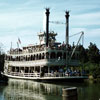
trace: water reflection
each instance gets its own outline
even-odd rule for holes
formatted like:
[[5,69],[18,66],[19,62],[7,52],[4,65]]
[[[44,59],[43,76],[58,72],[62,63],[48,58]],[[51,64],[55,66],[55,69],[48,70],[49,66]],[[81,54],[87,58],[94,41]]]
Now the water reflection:
[[[62,95],[61,97],[62,93],[62,86],[58,85],[43,83],[34,82],[30,81],[20,80],[16,81],[18,80],[11,79],[9,82],[7,87],[5,88],[4,93],[4,99],[7,100],[62,100]],[[55,97],[54,99],[55,95],[57,95],[56,99]],[[48,96],[49,94],[49,98]]]
[[7,85],[8,84],[2,83],[0,83],[0,100],[4,100],[4,97],[3,92]]
[[57,84],[51,84],[36,82],[23,80],[19,80],[11,79],[8,84],[8,85],[5,86],[4,84],[0,84],[0,100],[77,100],[77,98],[73,97],[67,98],[62,96],[62,88],[69,87],[77,87],[78,89],[78,100],[99,100],[100,98],[100,84],[96,84],[84,83],[73,83]]

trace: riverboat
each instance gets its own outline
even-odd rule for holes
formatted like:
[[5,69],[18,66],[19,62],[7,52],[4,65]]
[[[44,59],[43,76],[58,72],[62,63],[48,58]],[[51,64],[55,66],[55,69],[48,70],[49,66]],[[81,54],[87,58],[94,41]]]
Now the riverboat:
[[[21,49],[19,48],[13,49],[12,47],[6,55],[5,58],[4,70],[3,75],[4,75],[9,78],[21,79],[30,80],[40,81],[47,82],[53,82],[72,81],[79,81],[84,79],[87,77],[81,76],[80,77],[80,72],[78,73],[77,71],[77,75],[70,75],[70,66],[78,66],[80,63],[78,57],[78,52],[74,52],[74,57],[71,58],[73,52],[74,51],[70,50],[69,41],[69,31],[68,33],[69,27],[69,11],[66,11],[65,15],[66,21],[65,26],[66,24],[66,43],[61,43],[56,41],[56,39],[57,33],[56,33],[53,31],[49,31],[49,22],[50,24],[49,17],[50,12],[49,8],[46,8],[46,13],[45,11],[46,17],[46,31],[38,33],[40,43],[35,45],[31,45],[25,46]],[[73,50],[75,51],[75,49]]]

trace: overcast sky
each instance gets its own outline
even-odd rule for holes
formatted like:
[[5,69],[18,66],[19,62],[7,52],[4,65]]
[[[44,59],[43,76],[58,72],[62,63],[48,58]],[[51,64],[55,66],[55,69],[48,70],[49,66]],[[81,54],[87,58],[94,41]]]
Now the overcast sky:
[[[85,35],[84,36],[84,46],[87,48],[90,42],[91,42],[95,43],[98,47],[100,50],[100,0],[0,0],[0,45],[4,44],[3,45],[3,49],[4,47],[5,51],[9,49],[11,45],[11,41],[12,43],[14,48],[18,46],[17,45],[18,37],[19,37],[21,41],[21,45],[24,46],[30,44],[36,44],[38,41],[37,33],[41,31],[43,31],[43,21],[45,9],[43,8],[50,7],[50,20],[52,21],[56,21],[65,22],[65,11],[68,10],[70,11],[70,22],[69,20],[70,25],[70,29],[69,31],[70,35],[77,33],[81,31],[84,31]],[[62,42],[65,41],[65,25],[63,24],[58,24],[60,25],[54,24],[50,24],[50,30],[52,30],[58,33],[57,40],[58,41]],[[74,42],[77,43],[79,36],[74,36],[76,37],[70,38],[70,43]]]

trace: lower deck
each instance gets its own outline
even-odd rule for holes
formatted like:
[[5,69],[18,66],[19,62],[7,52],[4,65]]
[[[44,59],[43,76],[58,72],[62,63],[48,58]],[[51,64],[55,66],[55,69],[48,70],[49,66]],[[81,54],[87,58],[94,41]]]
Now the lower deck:
[[16,74],[16,76],[9,74],[5,74],[3,75],[9,78],[20,79],[25,80],[29,80],[41,82],[53,82],[51,83],[56,82],[82,82],[86,79],[88,79],[88,77],[86,76],[43,76],[45,77],[38,76],[34,77],[30,76],[26,77],[28,76],[17,76]]

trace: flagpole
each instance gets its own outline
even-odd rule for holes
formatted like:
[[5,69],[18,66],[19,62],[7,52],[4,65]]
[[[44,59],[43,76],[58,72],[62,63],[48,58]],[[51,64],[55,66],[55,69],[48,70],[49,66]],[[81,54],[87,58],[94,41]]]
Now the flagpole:
[[19,37],[18,38],[18,42],[20,45],[22,49],[21,41]]
[[12,50],[12,41],[11,44],[10,50]]
[[18,53],[19,55],[19,43],[17,42]]

